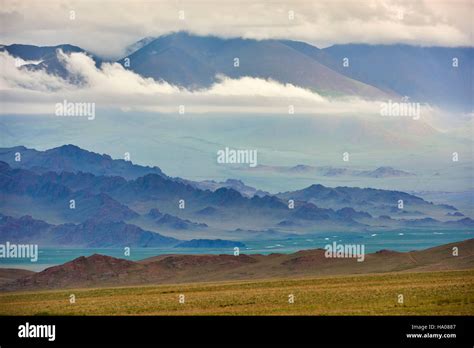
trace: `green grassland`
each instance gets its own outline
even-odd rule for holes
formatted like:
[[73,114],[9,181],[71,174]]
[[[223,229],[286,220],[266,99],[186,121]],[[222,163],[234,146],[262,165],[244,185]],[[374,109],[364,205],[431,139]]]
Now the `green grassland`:
[[[457,271],[410,273],[399,273],[291,279],[184,284],[92,289],[78,289],[55,291],[0,293],[0,315],[474,315],[474,270]],[[179,303],[179,294],[185,294],[185,304]],[[76,302],[72,305],[69,300],[71,294],[75,294]],[[404,304],[398,303],[398,294],[403,294]],[[290,294],[294,294],[294,303],[289,303],[288,298]]]

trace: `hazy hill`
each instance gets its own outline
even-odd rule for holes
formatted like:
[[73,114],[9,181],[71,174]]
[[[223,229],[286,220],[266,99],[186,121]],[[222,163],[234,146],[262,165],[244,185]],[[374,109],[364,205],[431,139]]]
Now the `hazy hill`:
[[[102,155],[82,149],[74,145],[64,145],[44,151],[40,151],[22,146],[18,146],[9,148],[0,148],[0,161],[4,161],[14,168],[19,168],[30,169],[40,173],[50,171],[59,172],[69,172],[76,173],[80,171],[97,175],[121,176],[127,179],[140,177],[146,174],[153,173],[163,175],[161,169],[157,167],[151,167],[136,165],[131,162],[120,159],[112,159],[109,155],[103,154]],[[15,161],[16,153],[21,154],[21,161]]]
[[86,187],[85,189],[75,190],[56,180],[54,175],[48,173],[41,175],[29,170],[21,169],[13,169],[4,162],[0,162],[0,205],[2,212],[15,213],[19,215],[29,214],[38,215],[43,219],[52,218],[72,222],[80,222],[90,219],[103,222],[110,221],[121,221],[130,219],[138,216],[138,214],[125,205],[119,202],[103,191],[94,192]]
[[[337,187],[333,188],[324,186],[319,184],[315,184],[306,188],[295,191],[280,193],[276,196],[285,200],[292,199],[296,201],[303,201],[315,204],[320,207],[338,209],[349,207],[368,212],[372,214],[386,214],[391,215],[403,211],[406,213],[422,213],[428,215],[433,215],[446,214],[451,211],[457,211],[455,207],[443,205],[437,205],[426,201],[419,197],[398,191],[351,187]],[[403,207],[399,209],[399,201],[402,201]]]
[[[425,102],[462,110],[466,112],[471,112],[473,107],[472,97],[474,93],[472,81],[474,76],[474,49],[470,47],[447,48],[441,47],[421,47],[405,45],[380,45],[349,44],[345,45],[337,45],[324,49],[325,57],[317,56],[316,58],[340,73],[379,88],[386,91],[393,91],[400,95],[409,97],[420,102]],[[349,67],[342,67],[342,61],[343,57],[348,57],[350,61]],[[458,58],[458,67],[453,67],[453,58]]]
[[[160,171],[128,180],[115,174],[123,171],[130,176],[160,169],[139,166],[120,160],[114,160],[106,155],[99,155],[71,145],[40,152],[28,149],[20,163],[10,160],[18,148],[2,149],[2,156],[17,166],[34,169],[11,168],[6,162],[0,162],[0,197],[0,207],[5,215],[15,216],[30,215],[36,218],[57,224],[68,222],[80,223],[90,220],[97,222],[118,222],[125,221],[160,233],[184,230],[197,231],[205,229],[209,233],[198,238],[220,238],[219,231],[278,229],[282,232],[300,232],[332,230],[346,231],[380,227],[387,228],[420,227],[455,228],[470,228],[474,223],[469,219],[459,220],[457,216],[447,214],[457,211],[455,207],[428,202],[419,197],[404,192],[366,188],[348,187],[328,187],[321,185],[313,185],[300,190],[278,194],[248,197],[232,188],[221,187],[212,191],[200,189],[186,180],[168,177]],[[77,171],[86,168],[106,175],[97,175]],[[178,202],[185,200],[185,209],[179,209]],[[70,200],[75,200],[76,209],[70,209]],[[295,200],[294,208],[289,207],[289,200]],[[157,212],[162,215],[152,217],[149,212]],[[398,208],[399,200],[403,200],[403,208]],[[239,240],[238,234],[233,234],[233,239]],[[197,238],[188,234],[187,239]],[[77,172],[65,172],[73,168]]]
[[146,231],[137,226],[120,222],[104,222],[91,219],[79,224],[74,224],[70,223],[57,225],[53,225],[40,220],[34,219],[30,216],[24,216],[17,218],[0,215],[0,240],[2,243],[6,241],[13,243],[34,243],[49,247],[54,246],[85,247],[91,248],[98,247],[155,247],[172,246],[178,244],[180,241],[174,238],[166,237],[155,232]]

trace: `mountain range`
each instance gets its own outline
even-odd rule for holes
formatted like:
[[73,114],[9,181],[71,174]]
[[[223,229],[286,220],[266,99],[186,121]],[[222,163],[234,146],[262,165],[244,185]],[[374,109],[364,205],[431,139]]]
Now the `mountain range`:
[[74,83],[80,83],[81,81],[72,78],[62,62],[61,61],[58,55],[59,50],[66,54],[75,53],[83,53],[92,57],[98,68],[103,60],[97,56],[92,54],[81,48],[70,44],[64,44],[53,46],[39,46],[18,44],[7,45],[0,45],[0,52],[5,51],[14,57],[18,57],[25,61],[25,64],[21,66],[22,69],[37,70],[43,70],[53,75],[56,75],[69,80]]
[[[80,171],[86,173],[97,175],[120,176],[126,179],[133,179],[148,174],[152,174],[164,175],[159,167],[147,167],[136,165],[129,161],[117,159],[112,160],[109,155],[103,154],[102,155],[84,150],[72,145],[63,146],[44,151],[39,151],[21,146],[3,149],[0,149],[0,160],[7,162],[14,168],[18,167],[32,170],[39,173],[44,173],[49,171],[58,172],[67,172],[76,173]],[[16,153],[22,154],[18,160],[12,161]]]
[[[2,214],[0,240],[25,241],[24,237],[49,245],[110,246],[129,244],[140,246],[175,246],[179,241],[200,239],[202,245],[207,240],[220,239],[238,241],[271,238],[280,235],[316,233],[320,231],[354,231],[389,230],[404,228],[469,229],[474,226],[474,221],[464,216],[455,207],[444,204],[434,204],[414,195],[399,191],[351,187],[331,187],[315,184],[300,190],[274,194],[248,195],[248,187],[243,183],[231,180],[226,182],[237,186],[206,189],[181,178],[171,178],[156,167],[145,167],[88,151],[72,145],[66,145],[49,150],[41,151],[19,147],[0,149],[0,210]],[[128,178],[121,177],[116,173],[125,173]],[[18,152],[23,156],[16,162]]]
[[[355,95],[371,99],[397,99],[407,97],[415,101],[448,107],[465,112],[472,112],[474,48],[468,47],[449,48],[400,45],[373,45],[357,44],[337,45],[322,49],[303,42],[284,40],[257,40],[236,38],[226,39],[210,36],[200,36],[184,32],[177,32],[155,38],[146,37],[126,49],[126,56],[117,60],[120,64],[131,63],[126,67],[142,76],[166,81],[172,84],[192,89],[208,87],[217,81],[218,74],[236,78],[247,76],[269,79],[302,87],[330,96]],[[58,48],[66,53],[85,52],[92,57],[99,66],[104,60],[76,46],[66,45],[47,47],[14,44],[1,46],[0,49],[16,57],[35,62],[22,67],[28,69],[43,69],[51,73],[67,78],[67,73],[54,54]],[[233,65],[238,57],[238,66]]]
[[70,223],[58,225],[52,225],[40,220],[36,220],[29,216],[25,216],[18,218],[9,217],[0,215],[0,235],[2,240],[20,244],[22,243],[37,244],[51,247],[70,246],[91,248],[98,247],[106,248],[113,247],[123,248],[124,247],[156,247],[173,246],[179,244],[178,240],[170,237],[166,237],[154,232],[146,231],[134,225],[127,224],[123,222],[98,222],[94,220],[88,220],[80,224],[74,224]]
[[[185,32],[180,32],[173,34],[159,37],[128,56],[131,63],[130,68],[141,75],[159,80],[164,80],[170,83],[191,88],[197,88],[209,86],[216,81],[216,76],[220,74],[234,78],[249,76],[275,80],[284,83],[289,83],[325,93],[338,93],[376,97],[387,95],[378,89],[347,77],[338,73],[317,61],[280,41],[276,40],[224,39],[213,37],[202,37],[189,34]],[[235,58],[239,59],[239,66],[235,68],[234,63]],[[118,62],[123,63],[123,59]]]
[[[311,174],[328,177],[350,176],[355,177],[380,178],[416,176],[416,174],[386,166],[379,167],[373,170],[359,170],[340,167],[324,166],[319,167],[308,165],[299,164],[294,166],[278,166],[258,165],[253,168],[239,168],[239,170],[243,170],[251,172],[278,173],[289,175],[306,175]],[[225,183],[221,183],[223,186]]]

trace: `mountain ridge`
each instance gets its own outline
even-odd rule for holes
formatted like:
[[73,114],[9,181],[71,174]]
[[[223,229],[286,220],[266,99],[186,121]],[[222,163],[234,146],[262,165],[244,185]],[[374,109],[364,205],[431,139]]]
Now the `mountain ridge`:
[[[180,283],[281,278],[294,278],[312,276],[319,276],[400,272],[417,272],[438,270],[454,270],[471,269],[474,265],[474,239],[470,239],[422,250],[407,252],[395,252],[384,250],[365,255],[364,263],[348,258],[326,258],[324,249],[303,250],[292,254],[249,255],[245,254],[235,255],[161,255],[136,262],[97,254],[87,257],[82,256],[64,264],[48,268],[40,272],[26,275],[22,274],[16,279],[0,286],[1,291],[15,291],[120,286],[146,284],[176,284]],[[458,247],[459,256],[453,256],[452,247]]]
[[[146,37],[129,46],[125,56],[117,61],[123,65],[125,57],[131,60],[128,68],[141,75],[191,89],[206,88],[216,82],[216,76],[222,74],[234,78],[246,76],[263,78],[296,85],[327,95],[354,95],[371,99],[398,99],[408,97],[418,102],[450,107],[468,112],[472,112],[473,77],[474,47],[422,47],[404,44],[382,45],[354,44],[340,44],[320,49],[303,41],[267,39],[263,40],[236,38],[225,39],[215,36],[199,36],[186,31],[179,31],[156,37]],[[62,49],[65,53],[82,52],[92,57],[99,67],[103,60],[79,47],[68,44],[44,47],[31,45],[3,45],[0,49],[25,60],[46,58],[46,63],[30,64],[24,67],[28,69],[43,69],[67,79],[67,72],[54,55],[57,49]],[[240,58],[239,68],[234,67],[234,58]],[[459,62],[454,66],[453,58]],[[347,57],[347,65],[342,64]],[[415,67],[407,71],[408,67]]]
[[[183,179],[167,177],[163,172],[153,173],[157,167],[137,167],[140,172],[152,171],[142,176],[128,180],[119,176],[96,175],[79,171],[75,173],[58,170],[64,162],[68,169],[80,167],[85,158],[92,158],[95,164],[98,158],[106,163],[105,167],[92,166],[96,172],[103,174],[116,174],[115,160],[106,155],[100,155],[75,147],[68,146],[44,151],[48,153],[61,153],[62,160],[50,161],[48,156],[42,163],[33,156],[25,156],[16,169],[0,161],[0,208],[3,215],[17,218],[28,215],[51,224],[64,226],[71,223],[77,227],[62,228],[61,232],[68,236],[75,231],[82,231],[88,235],[89,242],[65,238],[70,243],[82,245],[92,242],[91,230],[97,229],[98,246],[109,245],[111,241],[100,237],[107,223],[117,234],[130,232],[135,235],[143,235],[149,232],[181,240],[204,239],[225,239],[241,241],[264,235],[270,236],[295,234],[300,235],[322,231],[346,231],[396,230],[405,228],[424,229],[469,229],[474,227],[474,221],[459,214],[452,214],[458,210],[445,204],[434,204],[414,195],[399,191],[352,187],[328,187],[317,184],[298,190],[275,194],[248,196],[234,189],[233,185],[242,186],[241,182],[230,181],[231,187],[219,187],[214,190],[200,189]],[[15,149],[0,149],[0,156],[7,154],[12,162]],[[60,234],[49,233],[50,238],[59,238]],[[149,245],[143,239],[138,245]],[[131,167],[130,173],[135,173],[135,167]]]

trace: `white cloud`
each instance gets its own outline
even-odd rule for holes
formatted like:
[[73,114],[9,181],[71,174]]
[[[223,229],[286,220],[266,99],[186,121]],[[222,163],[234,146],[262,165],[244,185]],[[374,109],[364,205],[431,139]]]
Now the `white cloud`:
[[[126,46],[146,36],[158,36],[172,31],[187,30],[193,33],[205,35],[211,34],[226,37],[241,37],[261,39],[278,38],[301,40],[320,46],[342,43],[401,43],[448,46],[472,45],[472,23],[473,3],[469,0],[454,0],[446,1],[426,0],[414,1],[386,0],[336,1],[330,0],[318,1],[298,0],[286,1],[257,1],[253,0],[209,1],[190,0],[177,2],[172,0],[144,1],[107,0],[103,1],[57,0],[42,2],[3,0],[0,12],[1,29],[4,43],[28,43],[41,45],[67,43],[74,44],[102,55],[119,57]],[[184,11],[184,20],[179,20],[179,11]],[[75,20],[70,19],[70,11],[75,11]],[[289,18],[289,11],[294,12],[294,20]]]
[[15,59],[4,52],[0,52],[0,63],[4,68],[0,80],[0,94],[2,101],[2,113],[53,113],[55,104],[67,100],[73,102],[95,102],[97,108],[118,108],[126,110],[141,110],[165,112],[177,112],[179,105],[185,105],[186,112],[193,113],[230,111],[234,113],[288,113],[289,105],[293,105],[297,113],[320,113],[351,114],[356,112],[377,113],[380,108],[377,102],[363,100],[355,97],[347,98],[328,99],[306,89],[289,84],[283,84],[275,81],[249,77],[234,79],[224,76],[219,76],[218,81],[207,89],[189,90],[175,86],[163,81],[156,81],[150,78],[145,78],[127,69],[117,63],[104,63],[100,68],[96,67],[93,60],[83,53],[65,54],[59,51],[58,56],[65,67],[76,80],[82,81],[80,85],[70,83],[57,76],[51,75],[41,70],[33,71],[15,66]]
[[[36,71],[32,70],[20,69],[26,62],[20,59],[20,64],[18,64],[18,59],[11,56],[4,52],[0,52],[0,65],[2,69],[0,77],[0,91],[12,89],[17,90],[30,90],[43,92],[68,88],[64,81],[55,76],[49,75],[40,69]],[[1,103],[5,102],[3,99]]]

